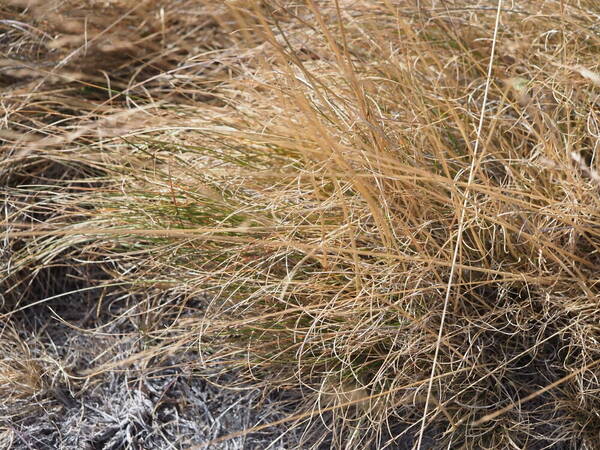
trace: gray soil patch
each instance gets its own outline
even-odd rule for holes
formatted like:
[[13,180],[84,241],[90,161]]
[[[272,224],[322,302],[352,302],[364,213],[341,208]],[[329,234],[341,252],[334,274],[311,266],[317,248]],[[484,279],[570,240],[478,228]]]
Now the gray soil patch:
[[[224,435],[281,419],[293,406],[294,400],[276,396],[264,396],[257,388],[234,390],[218,387],[235,379],[235,373],[227,373],[217,376],[206,371],[199,374],[193,351],[149,364],[141,363],[130,364],[124,369],[108,371],[90,378],[80,380],[67,377],[65,373],[75,374],[105,362],[123,360],[142,349],[143,340],[131,330],[131,324],[116,322],[102,330],[102,334],[88,332],[68,326],[55,315],[48,315],[50,304],[42,308],[32,308],[27,315],[12,319],[18,330],[30,330],[20,336],[30,349],[32,358],[43,368],[42,381],[43,387],[34,397],[0,403],[0,421],[6,431],[0,447],[18,449],[181,449],[209,442]],[[271,449],[292,448],[298,437],[280,425],[206,447],[214,449]],[[58,309],[66,307],[64,300]]]

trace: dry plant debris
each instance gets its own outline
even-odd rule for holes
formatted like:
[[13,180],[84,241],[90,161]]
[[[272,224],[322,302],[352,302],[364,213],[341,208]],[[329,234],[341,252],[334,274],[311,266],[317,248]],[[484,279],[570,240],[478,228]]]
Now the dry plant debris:
[[349,448],[597,449],[600,432],[600,223],[599,172],[600,4],[595,0],[468,1],[266,0],[213,2],[200,0],[5,0],[0,6],[0,106],[0,188],[2,196],[0,299],[0,440],[11,448]]

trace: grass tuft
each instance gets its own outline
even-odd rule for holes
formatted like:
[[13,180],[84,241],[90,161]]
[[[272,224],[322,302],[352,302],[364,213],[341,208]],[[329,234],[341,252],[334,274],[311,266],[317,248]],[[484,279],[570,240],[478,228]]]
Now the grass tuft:
[[[0,68],[4,112],[0,172],[3,200],[2,327],[12,330],[21,314],[51,307],[58,296],[83,295],[81,314],[123,324],[139,346],[126,357],[95,361],[70,377],[91,380],[111,371],[158,367],[169,358],[192,358],[195,375],[230,390],[259,388],[264,396],[288,391],[296,400],[293,412],[270,422],[229,429],[198,445],[208,446],[288,423],[296,448],[595,448],[600,423],[598,270],[600,249],[597,142],[600,33],[595,25],[600,10],[596,2],[531,1],[520,5],[497,2],[287,2],[119,1],[106,6],[80,1],[10,2],[0,8],[0,27],[8,56]],[[46,381],[34,363],[15,363],[6,349],[0,391],[9,398],[35,397]],[[0,346],[11,347],[16,330],[0,337]],[[104,332],[99,326],[87,329],[92,335]]]

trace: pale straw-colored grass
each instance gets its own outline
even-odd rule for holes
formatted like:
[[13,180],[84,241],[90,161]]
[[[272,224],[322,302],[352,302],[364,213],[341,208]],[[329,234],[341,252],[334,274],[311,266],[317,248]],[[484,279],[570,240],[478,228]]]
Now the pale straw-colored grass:
[[[62,292],[57,288],[34,300],[30,287],[53,266],[76,267],[90,288],[131,295],[120,317],[130,317],[145,341],[144,350],[126,359],[91,366],[84,376],[190,351],[200,354],[197,370],[237,371],[239,385],[296,392],[300,399],[297,411],[279,422],[305,430],[297,447],[372,448],[595,448],[600,425],[598,267],[599,234],[598,160],[598,5],[592,1],[497,2],[349,2],[225,2],[221,4],[188,0],[161,9],[157,2],[147,2],[143,13],[132,3],[98,23],[89,41],[66,31],[44,50],[55,64],[5,101],[7,127],[2,165],[5,197],[5,287],[5,319]],[[275,425],[265,423],[248,430],[232,430],[222,441]],[[45,37],[21,37],[32,46]],[[115,50],[117,61],[102,58]]]

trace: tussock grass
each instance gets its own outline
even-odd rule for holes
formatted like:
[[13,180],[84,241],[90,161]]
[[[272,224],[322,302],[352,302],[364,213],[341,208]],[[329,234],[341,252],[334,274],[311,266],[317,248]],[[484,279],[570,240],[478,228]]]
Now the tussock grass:
[[[136,356],[93,366],[83,372],[90,376],[141,361],[156,362],[171,355],[198,352],[197,372],[212,374],[236,370],[238,387],[253,385],[267,392],[289,390],[300,394],[297,411],[279,422],[304,430],[297,447],[372,448],[596,448],[599,420],[598,194],[597,127],[600,35],[596,25],[600,10],[596,2],[533,1],[515,5],[490,2],[227,2],[216,5],[191,0],[169,4],[120,2],[104,16],[92,2],[59,2],[49,8],[57,19],[42,21],[37,3],[27,14],[16,1],[2,8],[4,16],[34,14],[30,28],[2,21],[16,56],[22,51],[50,64],[51,70],[26,65],[27,73],[6,71],[11,86],[24,77],[28,83],[5,94],[5,122],[2,173],[4,199],[5,322],[32,302],[65,292],[63,284],[34,299],[39,283],[59,268],[76,281],[71,290],[98,289],[125,302],[119,317],[130,320],[145,346]],[[80,33],[81,17],[89,17],[90,38]],[[222,440],[274,425],[266,424],[226,436]]]

